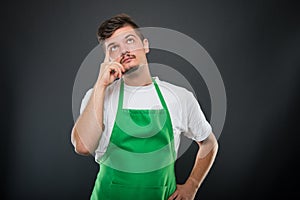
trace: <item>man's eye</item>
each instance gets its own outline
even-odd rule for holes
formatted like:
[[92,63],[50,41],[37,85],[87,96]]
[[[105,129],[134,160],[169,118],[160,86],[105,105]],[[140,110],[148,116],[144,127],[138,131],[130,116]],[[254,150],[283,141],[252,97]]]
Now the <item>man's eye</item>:
[[113,46],[109,49],[112,51],[116,51],[118,47],[117,46]]
[[128,44],[130,44],[134,43],[134,39],[133,38],[129,38],[127,41]]

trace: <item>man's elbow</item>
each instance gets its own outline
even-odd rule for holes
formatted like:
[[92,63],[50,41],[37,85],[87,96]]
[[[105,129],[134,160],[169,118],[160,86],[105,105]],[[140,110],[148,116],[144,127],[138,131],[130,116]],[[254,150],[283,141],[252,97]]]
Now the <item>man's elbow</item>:
[[214,154],[216,154],[218,150],[219,146],[218,141],[215,136],[214,133],[211,133],[210,137],[209,138],[209,143],[210,147],[212,150]]
[[90,155],[90,152],[82,145],[75,145],[75,149],[74,149],[77,154],[86,156]]
[[211,156],[215,157],[218,151],[219,144],[213,133],[211,133],[206,139],[200,142],[198,142],[199,148],[199,156],[203,158],[207,156],[207,155],[211,155]]
[[89,151],[85,146],[80,138],[76,129],[77,128],[73,128],[72,131],[72,143],[74,147],[74,149],[77,154],[86,156],[90,155],[90,152]]
[[218,141],[216,140],[213,146],[214,155],[215,154],[217,154],[219,147]]

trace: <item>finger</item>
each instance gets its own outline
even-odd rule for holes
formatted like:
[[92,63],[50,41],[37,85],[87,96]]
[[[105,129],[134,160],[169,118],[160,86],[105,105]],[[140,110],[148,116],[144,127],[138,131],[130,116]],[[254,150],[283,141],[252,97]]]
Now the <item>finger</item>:
[[109,62],[110,60],[109,51],[107,50],[105,54],[104,62]]
[[122,75],[122,71],[123,71],[121,66],[119,65],[117,65],[116,68],[118,71],[120,75],[121,77]]
[[120,68],[121,67],[119,67],[115,65],[113,67],[112,65],[109,69],[110,74],[112,74],[116,79],[117,77],[121,78],[122,74],[122,72]]
[[116,80],[114,79],[118,78],[120,73],[118,71],[114,71],[114,69],[111,73],[110,78],[111,81]]
[[[120,71],[122,72],[124,68],[124,67],[119,64],[120,63],[114,62],[115,63],[108,62],[110,63],[102,63],[101,66],[100,71],[103,67],[103,70],[107,71],[107,69],[109,73],[113,74],[115,72],[112,72],[112,70],[116,71],[116,69],[118,69],[122,70]],[[123,68],[121,69],[120,68]]]
[[118,66],[121,70],[123,72],[125,72],[125,69],[123,65],[119,63],[114,61],[114,62],[111,63],[114,64]]
[[115,69],[117,70],[115,75],[116,79],[117,77],[120,78],[122,77],[122,72],[120,68]]
[[182,195],[177,195],[177,197],[173,200],[182,200],[184,199],[180,196]]
[[174,200],[174,198],[176,198],[178,194],[178,190],[177,190],[167,199],[170,200]]
[[120,72],[119,68],[115,66],[111,66],[108,70],[110,74],[114,75]]

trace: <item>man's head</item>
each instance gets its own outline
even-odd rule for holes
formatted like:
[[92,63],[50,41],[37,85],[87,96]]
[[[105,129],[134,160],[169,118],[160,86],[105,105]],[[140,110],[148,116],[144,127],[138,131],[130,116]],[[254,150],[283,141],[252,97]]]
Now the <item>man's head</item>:
[[149,47],[147,39],[146,40],[140,31],[138,26],[128,15],[124,14],[119,14],[103,22],[100,26],[98,30],[98,40],[103,47],[106,53],[109,53],[110,60],[118,62],[122,64],[125,68],[129,68],[134,65],[139,65],[142,63],[146,63],[146,55],[149,51]]
[[97,37],[99,42],[102,43],[108,38],[110,38],[117,29],[127,26],[131,26],[134,30],[135,28],[138,35],[143,42],[144,38],[144,37],[141,32],[139,32],[138,28],[140,27],[133,21],[129,15],[125,14],[118,14],[107,20],[102,23],[98,29]]

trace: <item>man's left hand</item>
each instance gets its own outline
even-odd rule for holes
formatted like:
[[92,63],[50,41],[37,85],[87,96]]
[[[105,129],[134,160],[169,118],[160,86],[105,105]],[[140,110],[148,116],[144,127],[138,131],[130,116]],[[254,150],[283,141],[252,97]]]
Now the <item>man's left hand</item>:
[[187,180],[185,184],[181,185],[177,184],[177,187],[175,191],[168,199],[169,200],[194,200],[195,196],[197,192],[197,188],[192,180]]

